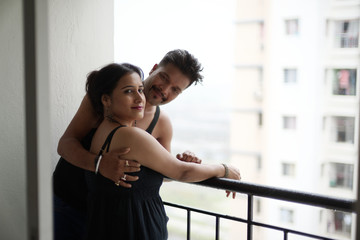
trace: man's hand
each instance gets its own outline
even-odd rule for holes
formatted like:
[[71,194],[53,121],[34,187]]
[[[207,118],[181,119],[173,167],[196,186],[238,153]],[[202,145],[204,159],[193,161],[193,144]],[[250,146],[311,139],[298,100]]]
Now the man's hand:
[[185,151],[185,152],[181,154],[177,154],[176,157],[178,159],[182,161],[188,162],[192,162],[196,163],[201,164],[202,160],[195,156],[195,154],[189,151]]
[[131,188],[131,184],[127,183],[128,182],[134,181],[138,180],[138,176],[133,176],[125,174],[140,171],[140,167],[141,165],[137,162],[133,160],[129,160],[121,158],[127,153],[131,150],[129,148],[125,148],[117,151],[108,152],[103,154],[99,168],[99,172],[105,177],[113,181],[116,185],[121,186],[127,188]]

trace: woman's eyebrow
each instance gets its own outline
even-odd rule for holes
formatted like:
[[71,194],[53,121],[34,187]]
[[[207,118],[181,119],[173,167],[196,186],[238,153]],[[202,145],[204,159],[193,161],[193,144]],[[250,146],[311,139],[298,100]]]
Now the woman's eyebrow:
[[[123,87],[120,89],[131,88],[135,88],[138,86],[134,85],[128,85]],[[142,84],[137,87],[143,88],[145,86]]]
[[128,85],[121,88],[122,89],[129,88],[136,87],[133,85]]

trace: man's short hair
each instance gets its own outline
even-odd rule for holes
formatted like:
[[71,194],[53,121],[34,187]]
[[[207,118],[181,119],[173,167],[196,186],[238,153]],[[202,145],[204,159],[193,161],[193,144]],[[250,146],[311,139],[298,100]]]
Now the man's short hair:
[[192,85],[195,81],[195,85],[202,82],[203,77],[200,73],[203,69],[197,58],[196,58],[191,54],[188,51],[180,49],[176,49],[169,52],[165,55],[161,61],[160,60],[159,66],[164,66],[170,63],[179,68],[182,73],[190,79],[190,83],[188,87]]

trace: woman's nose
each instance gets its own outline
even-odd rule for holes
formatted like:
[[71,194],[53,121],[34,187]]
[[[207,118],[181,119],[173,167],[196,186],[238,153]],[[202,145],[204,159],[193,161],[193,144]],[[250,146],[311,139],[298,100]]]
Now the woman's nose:
[[144,97],[142,93],[138,92],[137,93],[135,99],[136,102],[143,102],[144,101]]

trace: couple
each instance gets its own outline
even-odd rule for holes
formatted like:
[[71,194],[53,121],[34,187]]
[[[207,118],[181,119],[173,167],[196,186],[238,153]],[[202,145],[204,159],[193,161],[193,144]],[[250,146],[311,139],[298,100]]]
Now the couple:
[[[181,181],[194,182],[214,177],[228,177],[234,179],[241,179],[237,169],[226,165],[210,165],[190,163],[185,158],[197,160],[195,156],[179,156],[180,161],[169,153],[172,131],[170,121],[159,109],[158,105],[168,103],[194,82],[201,81],[200,65],[192,55],[183,50],[176,50],[168,53],[159,64],[154,66],[148,78],[142,83],[142,71],[135,66],[128,64],[111,64],[98,71],[94,71],[87,77],[87,93],[79,109],[59,143],[59,153],[67,159],[71,164],[63,159],[60,160],[54,173],[55,209],[55,240],[59,231],[68,231],[61,221],[69,209],[77,211],[69,212],[76,225],[72,225],[80,234],[85,217],[85,205],[87,205],[88,228],[87,239],[167,239],[166,225],[167,219],[159,194],[159,190],[164,176]],[[76,139],[83,139],[83,149]],[[91,148],[87,139],[92,139]],[[88,193],[88,204],[84,200]],[[86,177],[82,169],[87,169]],[[134,159],[136,162],[122,159]],[[90,152],[84,150],[90,147]]]

